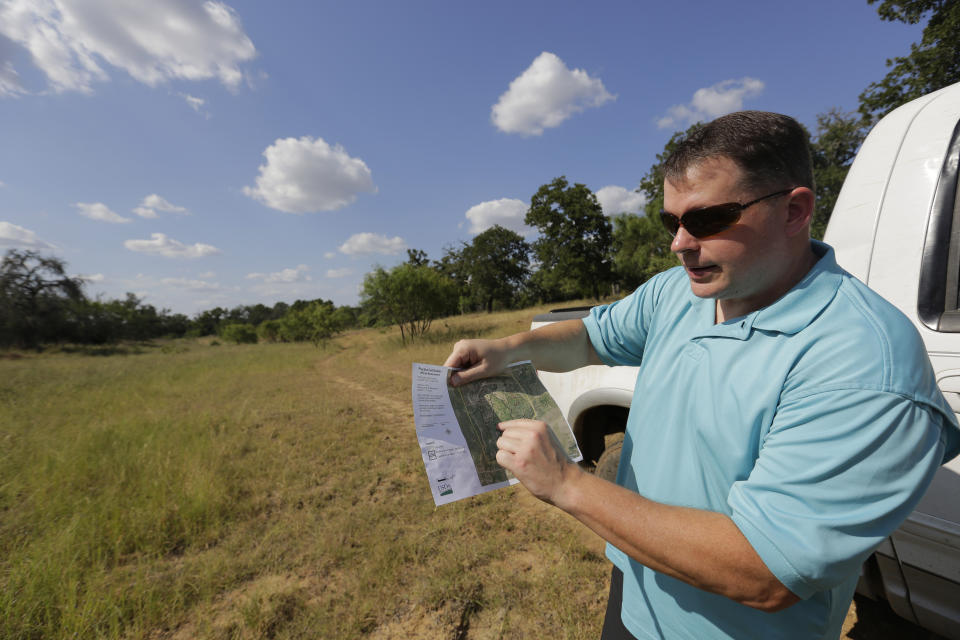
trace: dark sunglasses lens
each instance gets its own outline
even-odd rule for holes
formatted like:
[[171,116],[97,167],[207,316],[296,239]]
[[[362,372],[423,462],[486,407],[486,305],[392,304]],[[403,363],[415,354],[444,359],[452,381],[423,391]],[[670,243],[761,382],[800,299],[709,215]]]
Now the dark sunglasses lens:
[[736,203],[728,205],[719,205],[690,212],[683,216],[683,225],[691,235],[699,238],[709,236],[720,232],[728,228],[738,220],[741,209]]
[[675,235],[679,229],[679,220],[675,215],[660,211],[660,218],[663,225],[671,236]]

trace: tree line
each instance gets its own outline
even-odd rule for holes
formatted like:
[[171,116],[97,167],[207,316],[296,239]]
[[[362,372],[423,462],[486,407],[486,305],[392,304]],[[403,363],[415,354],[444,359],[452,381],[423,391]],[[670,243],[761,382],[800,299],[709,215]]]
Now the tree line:
[[[317,345],[347,328],[398,324],[403,342],[422,335],[436,318],[462,313],[525,307],[538,303],[602,297],[632,290],[657,273],[677,264],[657,215],[663,204],[663,162],[685,138],[698,129],[699,123],[673,134],[636,189],[645,195],[644,215],[627,213],[605,216],[595,195],[582,183],[569,183],[565,175],[539,187],[531,198],[524,223],[538,232],[533,242],[497,224],[458,246],[447,246],[439,258],[431,261],[423,250],[410,249],[407,261],[392,268],[377,267],[364,278],[359,307],[338,306],[324,299],[208,309],[191,318],[146,304],[130,292],[121,300],[89,299],[80,279],[68,277],[63,261],[31,251],[8,250],[0,266],[0,347],[32,347],[55,342],[91,344],[170,337],[217,335],[233,342],[279,341],[284,342],[310,341]],[[912,45],[910,55],[888,60],[889,74],[860,93],[858,111],[845,112],[835,108],[817,116],[817,127],[809,139],[818,199],[810,233],[821,239],[846,174],[869,129],[883,116],[905,102],[960,80],[960,3],[950,0],[883,0],[877,9],[882,19],[915,24],[927,18],[920,43]]]
[[339,306],[322,299],[263,305],[242,305],[229,309],[218,307],[197,313],[192,318],[147,304],[131,292],[122,300],[92,299],[85,295],[83,279],[69,277],[63,260],[33,251],[8,250],[0,266],[0,346],[29,348],[55,342],[102,344],[126,340],[148,340],[161,337],[196,337],[214,335],[233,342],[286,342],[309,341],[318,344],[347,328],[398,325],[404,342],[422,335],[436,318],[456,314],[517,308],[539,303],[609,295],[618,285],[631,288],[670,264],[669,237],[646,217],[626,213],[610,218],[604,214],[596,197],[584,184],[570,184],[563,175],[536,190],[524,222],[539,231],[539,238],[529,243],[521,235],[497,224],[458,246],[447,246],[439,258],[431,261],[423,250],[409,249],[407,261],[392,268],[377,267],[364,277],[359,307]]
[[286,342],[309,341],[318,344],[347,327],[357,325],[359,310],[350,306],[337,307],[330,301],[320,299],[288,303],[241,305],[228,309],[218,307],[200,312],[192,318],[147,304],[132,293],[115,300],[90,299],[85,293],[83,279],[68,276],[63,260],[33,251],[6,251],[0,266],[0,347],[36,348],[46,344],[65,343],[97,345],[127,341],[145,341],[163,337],[176,338],[216,335],[233,342]]

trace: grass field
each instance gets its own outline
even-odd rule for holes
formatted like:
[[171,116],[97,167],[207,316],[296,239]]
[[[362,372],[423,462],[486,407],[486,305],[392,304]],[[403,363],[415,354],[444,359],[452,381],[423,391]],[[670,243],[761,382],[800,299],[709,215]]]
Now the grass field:
[[343,335],[326,346],[271,344],[237,346],[185,341],[96,352],[7,354],[0,361],[0,638],[595,638],[604,606],[608,568],[599,541],[569,518],[536,502],[519,486],[434,509],[416,441],[410,399],[410,362],[442,363],[455,339],[471,335],[500,335],[527,327],[534,310],[440,320],[427,340],[403,348],[395,331],[366,330]]
[[[0,639],[110,638],[188,639],[305,638],[396,638],[418,640],[597,638],[605,605],[609,567],[600,540],[569,517],[534,500],[521,486],[500,490],[435,509],[416,442],[410,398],[411,362],[442,363],[455,339],[468,336],[497,336],[525,329],[537,308],[520,311],[438,321],[427,339],[403,348],[396,331],[364,330],[343,335],[326,346],[270,344],[236,346],[187,341],[73,352],[0,354]],[[868,620],[851,609],[844,638],[929,638],[870,604]]]

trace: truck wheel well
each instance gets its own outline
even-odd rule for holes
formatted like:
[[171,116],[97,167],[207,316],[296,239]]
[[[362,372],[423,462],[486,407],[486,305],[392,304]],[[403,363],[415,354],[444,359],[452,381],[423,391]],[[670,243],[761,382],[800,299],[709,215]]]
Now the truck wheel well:
[[629,409],[625,407],[610,405],[601,405],[585,410],[576,417],[573,426],[573,430],[584,459],[585,466],[594,467],[605,449],[605,436],[625,431]]

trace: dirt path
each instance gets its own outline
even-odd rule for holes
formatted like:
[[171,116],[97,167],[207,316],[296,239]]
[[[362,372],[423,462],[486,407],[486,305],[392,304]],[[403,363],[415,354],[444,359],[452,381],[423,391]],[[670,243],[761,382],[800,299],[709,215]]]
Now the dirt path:
[[345,392],[358,397],[364,397],[371,401],[370,404],[378,414],[388,413],[394,416],[406,416],[413,419],[412,404],[400,401],[393,395],[382,393],[359,382],[340,375],[328,374],[326,379],[345,390]]

